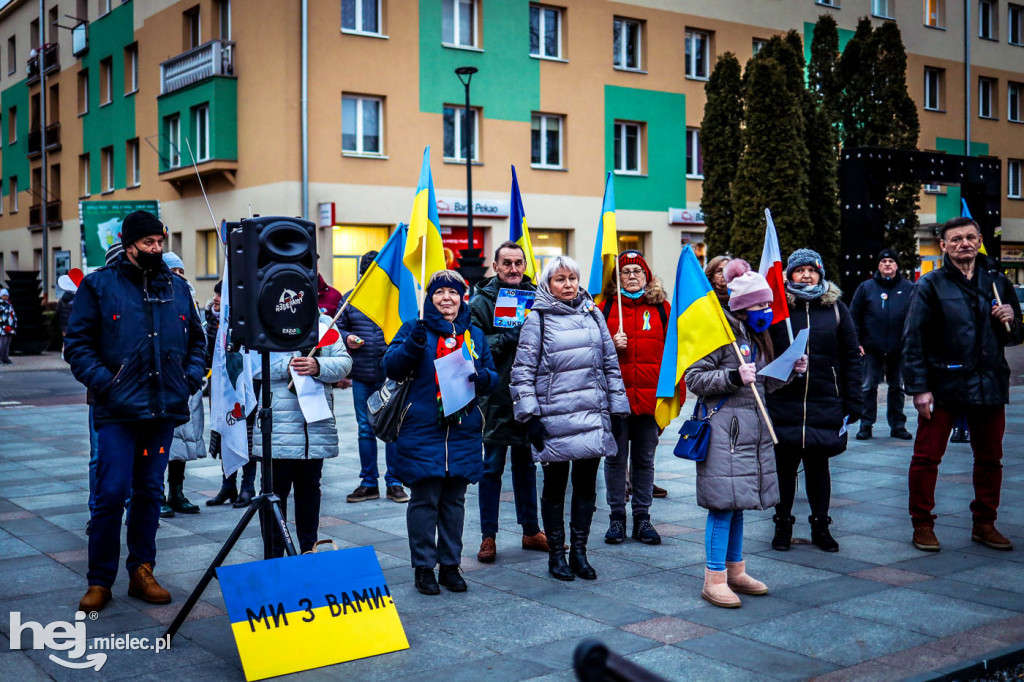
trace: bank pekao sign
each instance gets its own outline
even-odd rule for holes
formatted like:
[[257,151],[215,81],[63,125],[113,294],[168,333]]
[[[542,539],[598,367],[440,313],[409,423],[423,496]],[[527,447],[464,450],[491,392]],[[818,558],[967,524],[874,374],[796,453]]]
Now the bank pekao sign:
[[703,211],[699,209],[691,209],[669,208],[669,225],[705,226]]
[[[510,216],[510,201],[506,199],[473,199],[473,213],[475,217],[485,217],[504,218]],[[436,203],[439,216],[465,216],[469,213],[466,198],[436,197]]]

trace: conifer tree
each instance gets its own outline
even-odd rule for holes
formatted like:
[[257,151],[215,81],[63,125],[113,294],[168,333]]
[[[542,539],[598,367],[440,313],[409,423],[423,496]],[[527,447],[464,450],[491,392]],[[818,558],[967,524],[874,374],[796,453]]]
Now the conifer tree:
[[824,14],[818,20],[813,31],[808,69],[808,87],[818,106],[824,109],[827,120],[834,121],[837,132],[840,114],[840,100],[843,88],[839,75],[839,37],[837,23],[832,15]]
[[838,29],[832,15],[823,15],[815,26],[811,47],[811,61],[808,67],[808,85],[804,110],[805,115],[806,139],[809,157],[809,182],[808,209],[812,226],[812,239],[823,259],[827,272],[840,273],[840,216],[838,190],[839,120],[839,95],[842,89],[838,79]]
[[742,150],[741,128],[743,113],[740,64],[734,53],[728,52],[720,56],[705,88],[707,98],[700,134],[700,139],[704,160],[701,206],[706,226],[705,241],[709,258],[729,251],[733,217],[731,189],[737,170]]

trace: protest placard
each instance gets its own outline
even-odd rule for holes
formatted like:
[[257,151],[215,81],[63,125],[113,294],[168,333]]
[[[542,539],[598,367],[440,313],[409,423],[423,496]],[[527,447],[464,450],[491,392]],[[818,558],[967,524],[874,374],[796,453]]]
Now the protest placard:
[[532,307],[535,297],[535,292],[522,290],[501,288],[495,303],[494,316],[494,327],[512,328],[519,327],[524,323],[526,316]]

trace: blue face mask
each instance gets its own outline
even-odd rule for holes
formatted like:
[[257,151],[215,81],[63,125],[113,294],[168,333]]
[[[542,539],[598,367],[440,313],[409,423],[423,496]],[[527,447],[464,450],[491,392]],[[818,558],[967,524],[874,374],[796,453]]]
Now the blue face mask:
[[630,292],[624,289],[622,291],[622,295],[634,300],[638,299],[645,295],[645,290],[641,289],[635,292]]
[[764,332],[772,323],[773,315],[771,308],[763,310],[747,310],[746,324],[756,333]]

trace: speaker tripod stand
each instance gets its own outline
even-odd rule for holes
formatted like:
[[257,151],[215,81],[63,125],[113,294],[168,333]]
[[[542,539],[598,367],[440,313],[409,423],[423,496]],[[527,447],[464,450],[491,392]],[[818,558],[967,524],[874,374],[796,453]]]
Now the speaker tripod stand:
[[261,354],[262,379],[261,383],[262,407],[259,411],[259,421],[262,439],[262,458],[261,495],[255,497],[164,634],[167,638],[173,638],[215,575],[216,569],[221,566],[254,516],[259,513],[264,550],[264,559],[273,558],[275,534],[283,540],[285,554],[292,557],[297,554],[282,511],[280,499],[273,492],[272,455],[272,397],[270,383],[270,353],[264,350]]

